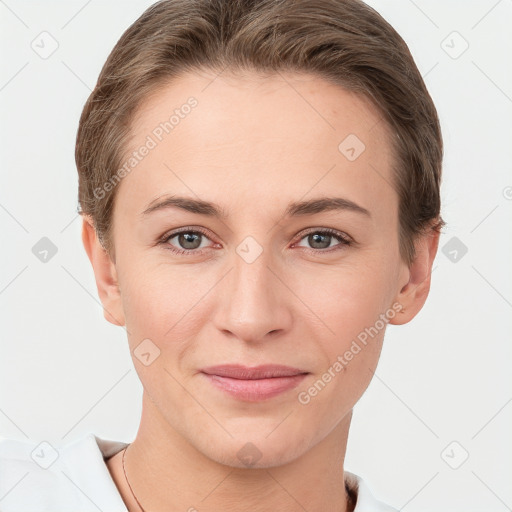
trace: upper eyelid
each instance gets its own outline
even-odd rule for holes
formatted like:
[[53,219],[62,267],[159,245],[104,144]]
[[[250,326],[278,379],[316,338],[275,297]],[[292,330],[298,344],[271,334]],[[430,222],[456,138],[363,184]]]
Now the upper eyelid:
[[[345,233],[332,228],[322,227],[313,227],[311,228],[306,228],[297,234],[296,241],[301,241],[305,237],[313,233],[326,233],[334,237],[338,237],[345,243],[349,242],[354,243],[352,237]],[[177,228],[177,230],[172,230],[162,236],[161,241],[165,242],[182,233],[188,233],[192,232],[198,233],[204,236],[214,243],[216,243],[208,234],[207,232],[197,227],[186,227],[184,228]]]

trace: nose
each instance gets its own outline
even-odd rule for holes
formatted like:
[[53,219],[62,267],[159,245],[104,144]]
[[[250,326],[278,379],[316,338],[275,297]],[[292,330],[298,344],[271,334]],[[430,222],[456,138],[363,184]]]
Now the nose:
[[287,279],[264,250],[254,261],[249,262],[237,253],[234,254],[232,269],[222,281],[222,289],[218,291],[218,300],[214,315],[214,323],[216,328],[228,336],[235,337],[243,341],[252,343],[272,338],[289,330],[292,323],[292,303],[293,295],[285,284]]

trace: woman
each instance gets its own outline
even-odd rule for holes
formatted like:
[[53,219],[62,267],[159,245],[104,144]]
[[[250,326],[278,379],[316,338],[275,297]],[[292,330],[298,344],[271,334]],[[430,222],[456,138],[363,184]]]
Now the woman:
[[443,223],[440,213],[442,142],[437,112],[405,42],[379,14],[358,0],[273,1],[165,0],[154,4],[124,33],[110,55],[82,112],[76,146],[84,246],[90,259],[107,321],[125,327],[133,360],[144,389],[142,418],[136,438],[131,444],[110,442],[91,435],[60,450],[54,464],[36,467],[37,457],[50,461],[52,447],[41,446],[28,459],[26,446],[9,457],[35,474],[34,492],[5,502],[3,510],[116,510],[130,511],[189,510],[388,511],[393,509],[375,500],[361,478],[343,469],[352,409],[369,384],[378,361],[387,324],[406,324],[420,311],[429,293],[430,275]]

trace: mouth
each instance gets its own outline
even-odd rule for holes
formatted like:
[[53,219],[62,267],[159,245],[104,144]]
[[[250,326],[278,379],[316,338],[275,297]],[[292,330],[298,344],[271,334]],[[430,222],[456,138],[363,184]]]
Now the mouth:
[[247,367],[239,365],[221,365],[202,369],[201,372],[214,387],[239,400],[254,402],[269,399],[294,388],[310,373],[300,369],[279,365],[265,365],[254,367]]

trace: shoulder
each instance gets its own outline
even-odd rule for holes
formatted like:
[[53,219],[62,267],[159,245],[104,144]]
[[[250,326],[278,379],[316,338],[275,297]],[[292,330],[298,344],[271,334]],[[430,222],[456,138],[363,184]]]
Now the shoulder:
[[349,487],[357,497],[356,505],[354,511],[355,512],[398,512],[398,510],[377,500],[373,495],[367,485],[361,477],[352,473],[345,471],[345,479]]
[[126,512],[126,508],[110,475],[104,459],[122,449],[126,443],[101,439],[90,433],[77,440],[61,446],[56,446],[46,441],[38,442],[34,441],[0,438],[0,509],[4,512],[41,512],[45,511],[62,512],[73,509],[83,511],[98,510]]

